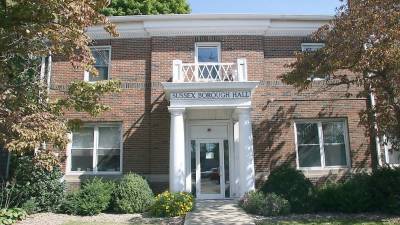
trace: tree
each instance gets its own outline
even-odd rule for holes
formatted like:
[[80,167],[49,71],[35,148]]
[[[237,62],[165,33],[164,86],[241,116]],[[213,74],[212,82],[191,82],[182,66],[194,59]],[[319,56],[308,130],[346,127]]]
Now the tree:
[[137,15],[145,15],[168,14],[186,14],[191,12],[190,7],[186,0],[111,0],[111,4],[107,7],[100,11],[107,16],[114,16]]
[[[325,47],[315,52],[297,53],[295,62],[287,66],[292,70],[281,77],[284,82],[295,86],[301,91],[308,88],[313,83],[307,78],[312,74],[323,74],[329,75],[331,81],[327,82],[327,86],[347,85],[348,90],[352,90],[355,86],[363,87],[356,96],[368,98],[372,92],[376,100],[376,105],[368,108],[360,113],[362,124],[366,125],[370,135],[378,134],[381,138],[385,135],[395,151],[400,149],[400,38],[400,0],[359,0],[355,1],[349,0],[349,4],[340,7],[332,21],[327,25],[322,27],[312,35],[312,39],[317,42],[325,42]],[[351,96],[349,91],[346,96]]]
[[68,121],[63,116],[65,110],[73,110],[90,113],[90,115],[95,116],[109,108],[99,103],[101,96],[110,92],[118,91],[119,85],[118,81],[102,82],[91,84],[81,81],[72,82],[65,93],[65,96],[54,100],[50,100],[47,92],[47,82],[43,80],[42,65],[42,57],[50,54],[69,59],[75,68],[85,69],[95,73],[97,72],[92,65],[94,61],[89,48],[91,41],[85,32],[86,27],[98,24],[104,24],[106,30],[113,35],[117,35],[114,27],[105,16],[97,12],[108,4],[106,0],[38,0],[34,1],[24,0],[3,0],[0,6],[0,106],[0,144],[10,151],[20,154],[32,154],[35,149],[35,161],[49,169],[56,163],[58,158],[55,150],[59,149],[64,150],[68,141],[67,134],[80,121]]

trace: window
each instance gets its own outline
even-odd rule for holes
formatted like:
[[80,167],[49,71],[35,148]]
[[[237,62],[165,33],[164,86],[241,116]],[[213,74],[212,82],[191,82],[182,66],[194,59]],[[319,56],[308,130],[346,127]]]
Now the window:
[[[199,78],[202,79],[214,79],[217,77],[219,69],[219,65],[215,65],[220,62],[220,43],[209,43],[205,42],[203,43],[196,43],[196,51],[195,62],[200,64],[198,71],[199,71]],[[209,64],[207,65],[200,65],[202,64]]]
[[[326,45],[323,43],[302,43],[301,46],[302,52],[314,52],[318,50],[319,49],[323,48]],[[312,81],[320,81],[329,79],[330,78],[326,75],[311,75],[308,79]]]
[[109,125],[105,124],[103,125],[84,126],[78,131],[72,133],[72,140],[70,156],[70,172],[101,173],[112,173],[121,172],[121,129],[119,125],[111,124]]
[[400,165],[400,151],[396,151],[391,149],[391,143],[388,143],[384,145],[385,155],[386,162],[387,164],[396,165]]
[[97,70],[98,71],[98,75],[97,76],[85,71],[85,81],[94,82],[103,80],[107,80],[110,78],[109,73],[109,68],[111,60],[111,47],[109,46],[104,46],[102,47],[96,46],[91,48],[92,54],[95,59],[95,63],[94,66]]
[[325,120],[321,121],[306,121],[296,122],[295,126],[297,154],[297,162],[299,168],[319,168],[342,167],[347,167],[349,164],[348,140],[345,121],[336,121]]

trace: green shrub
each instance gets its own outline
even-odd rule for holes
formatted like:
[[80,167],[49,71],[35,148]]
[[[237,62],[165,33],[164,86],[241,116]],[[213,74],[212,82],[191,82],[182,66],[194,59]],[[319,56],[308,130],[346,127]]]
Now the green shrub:
[[312,211],[314,190],[313,184],[306,178],[302,172],[295,169],[287,165],[282,165],[271,172],[267,180],[262,187],[261,190],[264,194],[271,193],[275,193],[281,196],[289,201],[292,210],[297,213],[301,213],[308,212]]
[[166,191],[156,196],[155,201],[150,210],[151,214],[158,217],[169,217],[182,216],[189,212],[193,210],[194,202],[194,198],[191,194],[184,192],[173,193]]
[[154,201],[154,197],[153,193],[148,184],[147,181],[140,176],[136,174],[126,174],[120,181],[117,185],[114,191],[113,196],[113,203],[115,211],[123,213],[137,213],[146,211],[152,205]]
[[269,193],[265,195],[261,192],[257,191],[252,191],[245,194],[239,201],[239,206],[241,207],[248,213],[266,216],[272,216],[285,215],[290,213],[290,203],[285,199],[274,193]]
[[38,204],[37,203],[35,199],[36,198],[32,198],[22,204],[21,207],[26,213],[30,215],[31,214],[37,213],[39,210]]
[[3,225],[8,225],[15,224],[16,222],[25,218],[27,214],[26,213],[23,209],[17,208],[12,208],[8,209],[0,209],[0,224]]
[[371,205],[373,201],[373,196],[371,195],[369,190],[370,176],[365,174],[359,174],[341,184],[333,184],[327,185],[323,187],[316,191],[316,203],[318,211],[335,212],[355,213],[368,211],[371,209]]
[[113,182],[108,181],[104,181],[100,178],[95,177],[95,178],[86,181],[78,191],[72,192],[68,194],[62,206],[61,210],[66,213],[78,215],[96,215],[104,211],[109,207],[111,200],[112,196],[112,192],[115,186]]
[[10,206],[15,207],[22,207],[23,204],[33,198],[36,204],[36,211],[55,211],[61,203],[64,196],[65,184],[62,180],[63,175],[60,169],[56,167],[51,172],[39,166],[34,164],[31,158],[26,156],[15,159],[16,164],[13,173],[12,179],[15,185],[12,189],[12,201]]
[[388,213],[400,214],[400,168],[393,169],[386,167],[377,170],[372,173],[370,180],[370,194],[373,198],[372,205],[372,209],[376,211],[380,211]]
[[265,195],[261,192],[255,191],[251,191],[246,193],[245,193],[243,197],[239,199],[239,206],[242,208],[248,213],[260,215],[262,214],[261,210],[263,203],[264,205]]

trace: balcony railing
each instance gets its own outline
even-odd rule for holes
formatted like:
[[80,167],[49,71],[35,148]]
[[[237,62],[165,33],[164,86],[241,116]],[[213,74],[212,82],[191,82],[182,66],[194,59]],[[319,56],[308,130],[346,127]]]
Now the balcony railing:
[[180,60],[173,60],[173,82],[224,82],[243,81],[247,81],[247,66],[246,59],[238,59],[236,63],[184,63]]

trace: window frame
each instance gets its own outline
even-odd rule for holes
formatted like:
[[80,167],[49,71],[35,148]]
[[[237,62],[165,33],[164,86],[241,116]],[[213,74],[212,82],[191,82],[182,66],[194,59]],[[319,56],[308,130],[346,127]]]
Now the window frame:
[[400,167],[400,160],[399,158],[399,163],[390,163],[390,154],[389,156],[390,152],[391,145],[390,143],[386,143],[387,141],[387,139],[385,135],[383,138],[385,142],[384,142],[383,146],[384,144],[384,149],[385,163],[390,166],[395,167]]
[[[118,175],[122,174],[123,166],[123,127],[121,122],[117,123],[85,123],[81,128],[89,127],[94,128],[93,145],[93,149],[90,151],[93,151],[92,165],[93,171],[71,171],[72,141],[73,134],[71,131],[68,135],[69,141],[67,148],[67,156],[66,175]],[[99,127],[118,127],[120,132],[120,153],[119,151],[120,157],[120,171],[97,171],[97,155],[98,143],[99,131]]]
[[[312,43],[304,42],[306,43],[301,43],[301,51],[303,52],[307,52],[306,49],[308,48],[312,48],[311,52],[316,51],[321,48],[325,47],[325,43]],[[329,80],[329,76],[327,75],[323,78],[317,77],[313,78],[312,75],[307,78],[307,79],[311,81],[325,81]]]
[[195,45],[195,53],[194,57],[195,59],[195,63],[198,64],[198,49],[202,47],[215,47],[217,48],[218,56],[218,62],[216,63],[221,63],[221,43],[219,42],[196,42]]
[[[106,80],[111,80],[111,61],[112,49],[111,45],[105,45],[103,46],[91,46],[89,47],[92,52],[93,49],[98,50],[107,50],[109,51],[108,68],[108,76]],[[94,83],[99,81],[89,81],[90,75],[89,71],[84,70],[84,81],[91,83]],[[102,81],[104,80],[99,80]]]
[[[294,137],[295,141],[296,161],[296,166],[298,170],[306,170],[304,171],[313,170],[324,170],[343,169],[347,169],[351,168],[350,148],[349,139],[348,127],[347,123],[347,119],[339,119],[341,118],[335,119],[330,118],[328,119],[299,119],[294,121]],[[300,167],[299,158],[298,144],[297,135],[297,124],[306,124],[308,123],[316,123],[318,127],[318,132],[321,166],[315,167]],[[325,166],[325,154],[322,123],[326,123],[327,122],[342,122],[344,126],[344,136],[346,159],[346,165],[332,166]]]

